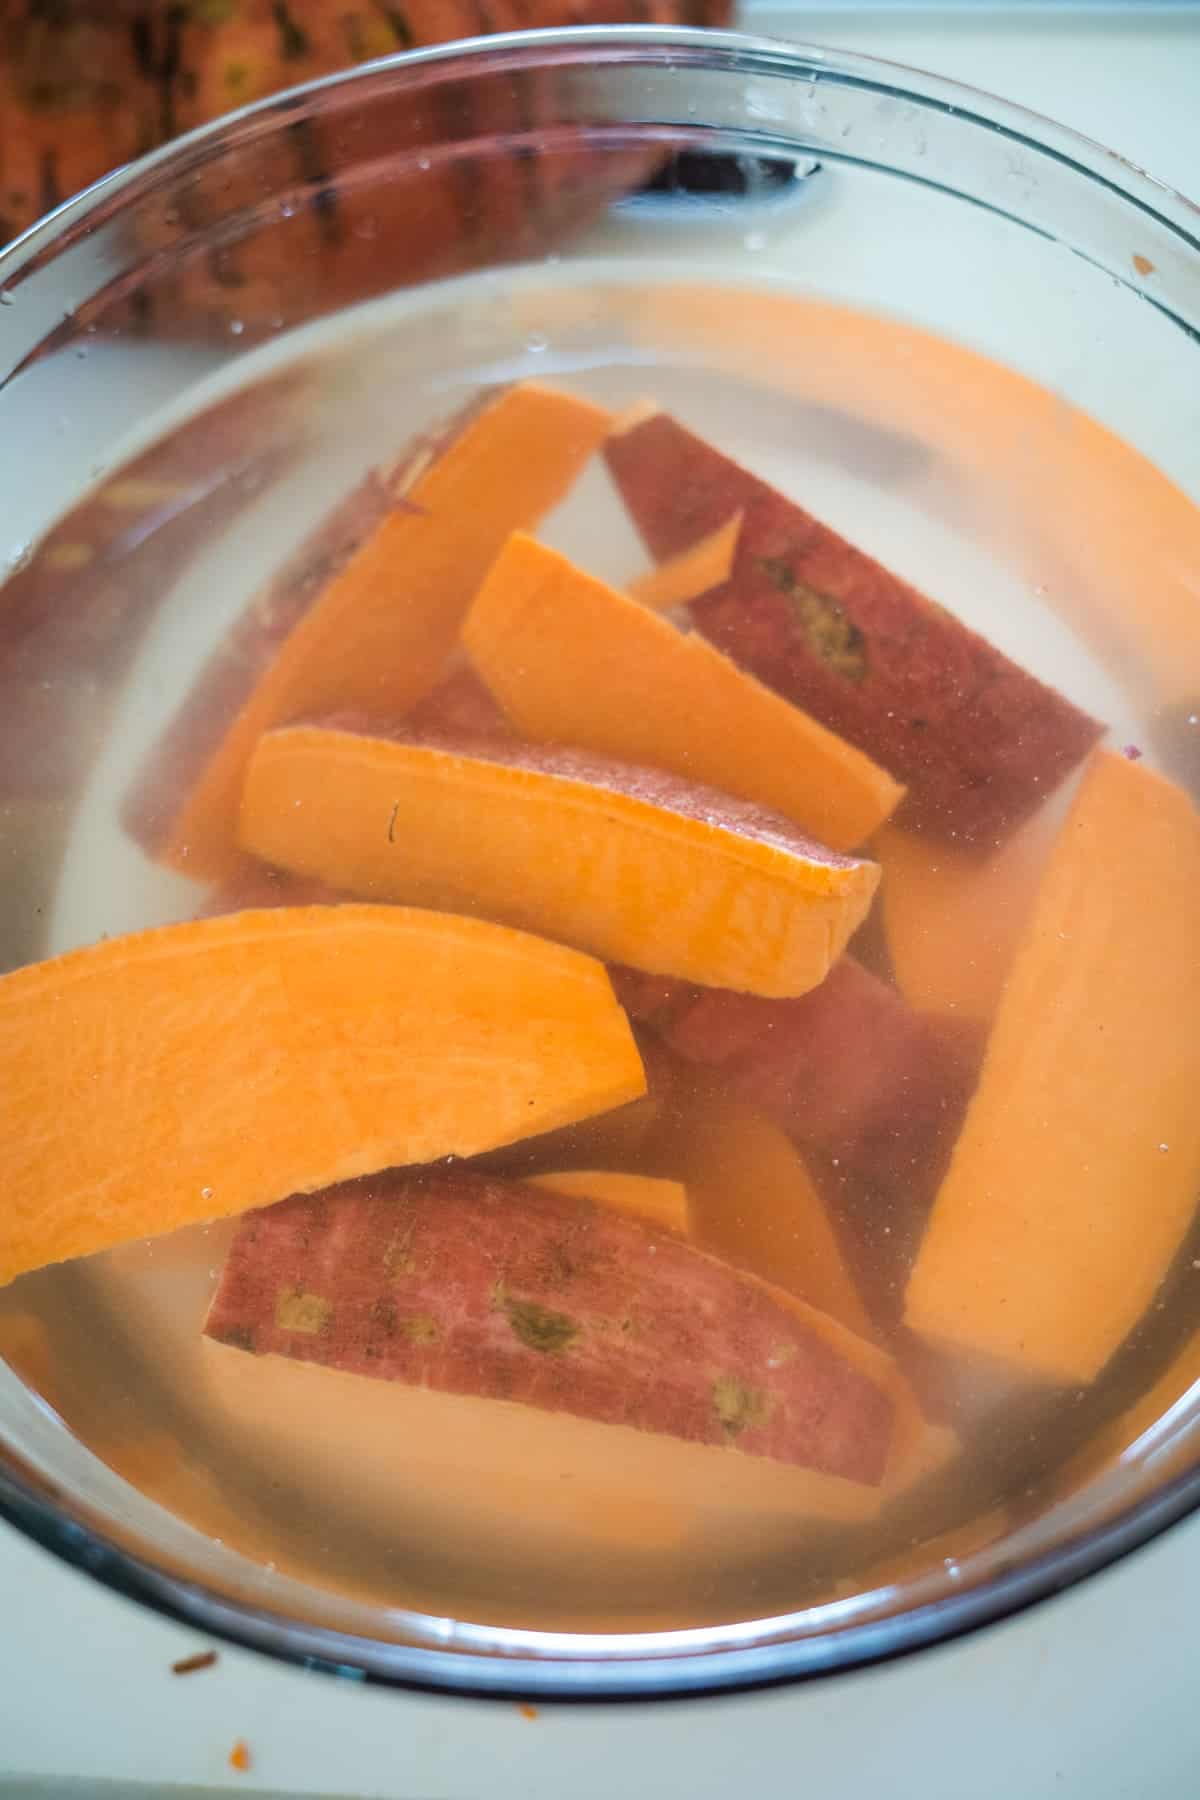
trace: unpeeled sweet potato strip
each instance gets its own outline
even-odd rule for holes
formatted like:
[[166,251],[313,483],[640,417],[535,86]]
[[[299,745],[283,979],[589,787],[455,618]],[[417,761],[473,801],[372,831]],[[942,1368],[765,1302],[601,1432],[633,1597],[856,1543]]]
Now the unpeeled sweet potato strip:
[[238,1212],[389,1165],[476,1153],[620,1104],[644,1090],[637,1048],[603,967],[578,953],[485,922],[400,908],[347,905],[242,912],[112,939],[0,978],[0,1126],[7,1148],[5,1192],[0,1214],[0,1284],[35,1267]]
[[849,850],[871,835],[901,799],[902,788],[870,759],[747,674],[698,634],[688,634],[522,533],[516,533],[496,559],[467,617],[462,638],[475,666],[518,731],[530,739],[569,744],[666,770],[781,813],[833,849]]
[[[725,1458],[744,1464],[746,1483],[771,1481],[771,1465],[825,1479],[794,1482],[796,1498],[820,1494],[869,1507],[888,1466],[895,1406],[885,1382],[859,1365],[822,1323],[766,1284],[736,1271],[675,1237],[589,1201],[476,1174],[436,1170],[391,1172],[311,1197],[299,1196],[246,1218],[233,1241],[206,1326],[207,1335],[256,1355],[280,1355],[449,1395],[473,1396],[689,1445],[688,1465],[703,1479],[706,1449],[719,1451],[712,1477],[719,1486]],[[627,1437],[612,1440],[613,1472],[638,1446]]]
[[798,1141],[840,1159],[872,1179],[930,1195],[957,1129],[975,1072],[977,1030],[911,1010],[897,993],[850,956],[842,957],[820,985],[793,999],[768,1000],[754,994],[676,982],[653,982],[620,967],[612,971],[616,993],[633,1018],[651,1027],[679,1057],[713,1073],[726,1093],[766,1114]]
[[266,734],[251,759],[240,818],[242,847],[270,863],[362,896],[482,913],[636,966],[767,994],[798,994],[818,984],[867,910],[879,876],[875,864],[836,854],[806,838],[785,818],[673,776],[572,750],[501,739],[390,736],[337,722],[288,727]]
[[1070,1383],[1092,1380],[1148,1306],[1193,1216],[1200,1175],[1200,945],[1195,898],[1200,889],[1200,820],[1187,794],[1145,766],[1108,751],[1094,755],[1048,862],[990,1034],[980,1080],[932,1214],[907,1291],[906,1323],[932,1340],[1006,1359],[1034,1376]]
[[139,834],[163,860],[201,879],[226,877],[235,867],[237,810],[247,761],[262,732],[279,722],[332,708],[351,707],[388,720],[404,715],[437,681],[476,587],[510,531],[533,524],[563,496],[602,437],[608,416],[589,402],[532,383],[506,389],[365,495],[337,548],[326,583],[307,578],[302,558],[285,582],[253,607],[220,650],[155,757],[172,770],[173,800],[157,794],[154,824],[142,823]]
[[899,817],[904,824],[961,844],[991,845],[1030,815],[1085,756],[1104,728],[925,596],[666,414],[641,409],[617,426],[604,447],[609,469],[651,552],[660,559],[683,551],[738,509],[744,513],[731,579],[692,603],[696,627],[745,668],[876,760],[909,790]]
[[991,853],[959,850],[888,824],[871,845],[883,868],[880,900],[885,939],[897,985],[913,1008],[987,1022],[994,1013],[1055,834],[1045,811],[1036,815]]

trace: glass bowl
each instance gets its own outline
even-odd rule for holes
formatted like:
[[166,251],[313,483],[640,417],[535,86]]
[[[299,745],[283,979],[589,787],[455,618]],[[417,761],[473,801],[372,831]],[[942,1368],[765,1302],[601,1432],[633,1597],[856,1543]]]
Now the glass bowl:
[[[481,386],[535,375],[616,406],[651,392],[919,582],[1087,705],[1186,785],[1200,774],[1200,381],[1200,213],[1111,153],[1019,109],[938,79],[853,56],[712,33],[586,30],[495,39],[399,57],[286,94],[197,132],[74,199],[0,256],[0,566],[0,848],[3,967],[196,909],[199,889],[148,864],[120,828],[120,793],[203,656],[287,549],[374,464]],[[1151,1317],[1094,1389],[1051,1411],[1001,1405],[975,1446],[990,1475],[899,1511],[856,1563],[832,1540],[680,1547],[645,1530],[567,1556],[436,1496],[388,1488],[375,1464],[348,1479],[334,1426],[309,1445],[285,1431],[264,1462],[271,1428],[207,1389],[181,1334],[220,1246],[192,1232],[20,1279],[0,1299],[0,1505],[9,1521],[105,1582],[213,1633],[333,1672],[475,1692],[650,1696],[806,1676],[917,1648],[997,1618],[1105,1566],[1200,1501],[1200,1363],[1189,1341],[1189,1239]],[[624,580],[637,550],[595,485],[549,529],[602,574]]]

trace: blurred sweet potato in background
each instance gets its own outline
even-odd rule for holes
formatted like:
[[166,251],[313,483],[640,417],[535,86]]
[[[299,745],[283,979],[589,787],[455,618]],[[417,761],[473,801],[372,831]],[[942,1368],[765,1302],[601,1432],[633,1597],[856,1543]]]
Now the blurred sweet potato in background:
[[729,23],[733,0],[392,0],[26,0],[0,0],[0,242],[121,164],[233,109],[297,85],[379,57],[455,39],[516,30],[620,23],[715,26]]

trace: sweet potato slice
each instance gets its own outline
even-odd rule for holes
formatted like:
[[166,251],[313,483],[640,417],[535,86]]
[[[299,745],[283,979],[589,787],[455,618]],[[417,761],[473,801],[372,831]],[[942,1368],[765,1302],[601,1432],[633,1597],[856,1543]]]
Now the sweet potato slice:
[[835,1319],[860,1336],[871,1337],[874,1329],[844,1258],[826,1207],[796,1147],[778,1126],[746,1104],[731,1097],[722,1079],[695,1069],[682,1094],[654,1137],[651,1148],[652,1166],[677,1174],[687,1190],[688,1235],[703,1249],[782,1288]]
[[929,1223],[907,1291],[906,1322],[928,1338],[1009,1360],[1029,1374],[1070,1383],[1091,1381],[1147,1308],[1193,1215],[1200,1176],[1200,948],[1194,899],[1200,888],[1200,817],[1182,789],[1116,753],[1099,752],[1087,771],[1047,866],[989,1038],[980,1081]]
[[681,1236],[688,1233],[689,1212],[687,1190],[680,1181],[643,1174],[600,1169],[564,1169],[528,1177],[530,1184],[558,1194],[582,1197]]
[[[765,1115],[801,1147],[806,1175],[816,1186],[821,1211],[834,1228],[839,1256],[875,1325],[888,1328],[896,1321],[920,1234],[947,1164],[978,1066],[982,1032],[973,1022],[916,1013],[887,985],[847,955],[820,986],[795,1000],[765,1000],[753,995],[647,978],[627,969],[613,968],[614,987],[627,1010],[695,1070],[706,1071],[719,1094]],[[824,1305],[846,1317],[826,1294]]]
[[268,862],[360,895],[479,912],[639,967],[765,994],[798,994],[817,984],[867,911],[878,877],[876,865],[827,851],[778,815],[669,775],[566,749],[495,739],[384,736],[337,723],[289,727],[266,734],[250,762],[241,815],[242,847]]
[[1086,755],[1104,729],[939,607],[790,501],[664,414],[641,410],[606,440],[608,466],[635,522],[655,557],[677,555],[740,508],[743,516],[731,579],[693,603],[691,616],[702,633],[767,684],[869,755],[909,787],[900,822],[958,842],[991,845],[1027,817]]
[[5,1199],[0,1215],[0,1284],[28,1269],[266,1204],[273,1199],[394,1164],[477,1152],[617,1105],[640,1094],[645,1083],[635,1044],[603,968],[578,953],[483,922],[403,909],[351,905],[244,912],[110,940],[0,978],[0,1130],[8,1147]]
[[986,1022],[994,1013],[1055,834],[1045,812],[1035,815],[993,853],[960,851],[888,824],[871,846],[882,864],[881,909],[886,943],[897,985],[912,1007]]
[[462,638],[474,665],[519,733],[533,740],[566,743],[672,772],[777,811],[837,850],[851,849],[869,836],[893,810],[903,791],[884,770],[739,668],[697,634],[687,634],[529,537],[517,532],[495,561],[467,617]]
[[871,1512],[893,1443],[892,1397],[776,1291],[678,1240],[586,1200],[458,1171],[392,1171],[318,1195],[296,1197],[245,1219],[233,1241],[205,1328],[209,1336],[250,1354],[283,1356],[451,1396],[472,1396],[505,1406],[519,1442],[527,1409],[591,1422],[609,1437],[607,1479],[651,1469],[662,1499],[681,1492],[717,1501],[725,1491],[753,1502],[782,1495],[796,1511]]
[[131,830],[163,860],[199,878],[223,878],[236,860],[236,816],[246,763],[260,734],[275,723],[334,707],[355,707],[382,718],[403,715],[436,682],[476,587],[511,530],[534,523],[561,498],[601,439],[608,415],[586,401],[530,383],[506,390],[361,494],[333,523],[331,537],[302,554],[245,617],[216,656],[148,767],[144,788],[132,796],[125,814]]
[[792,1000],[767,1000],[749,993],[660,982],[617,968],[612,973],[618,997],[634,1018],[652,1027],[679,1056],[714,1073],[725,1092],[767,1114],[794,1138],[846,1161],[872,1179],[925,1187],[930,1164],[949,1151],[973,1077],[975,1035],[910,1009],[893,989],[846,955],[819,986]]
[[627,591],[632,598],[655,611],[664,612],[683,605],[727,581],[732,571],[743,514],[736,512],[722,525],[675,556],[667,558],[628,584]]

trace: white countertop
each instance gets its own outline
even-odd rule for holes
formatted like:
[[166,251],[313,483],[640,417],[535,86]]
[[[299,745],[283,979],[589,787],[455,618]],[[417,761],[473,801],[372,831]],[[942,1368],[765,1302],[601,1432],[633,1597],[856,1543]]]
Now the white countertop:
[[1116,12],[1067,5],[1046,11],[1027,6],[993,7],[985,2],[926,7],[851,5],[813,8],[771,0],[743,0],[745,29],[873,55],[960,80],[1040,112],[1114,150],[1156,177],[1200,203],[1200,6],[1163,6],[1141,0]]
[[[919,1792],[925,1800],[1044,1800],[1051,1796],[1138,1800],[1200,1793],[1200,1711],[1191,1692],[1200,1650],[1200,1520],[1195,1520],[1061,1599],[957,1644],[870,1671],[766,1693],[652,1707],[544,1708],[531,1720],[512,1704],[438,1699],[337,1682],[224,1648],[215,1667],[178,1679],[169,1664],[206,1642],[113,1596],[0,1525],[0,1794],[28,1792],[18,1772],[221,1785],[245,1794],[286,1787],[308,1794],[356,1793],[394,1800],[636,1795],[820,1794],[823,1800],[864,1800]],[[1001,10],[807,9],[758,3],[746,9],[747,28],[878,54],[985,87],[1107,142],[1163,180],[1200,197],[1200,13],[1146,6],[1136,20],[1067,11],[1047,17],[1005,17]],[[239,1737],[249,1744],[253,1768],[243,1775],[228,1768],[229,1749]]]

